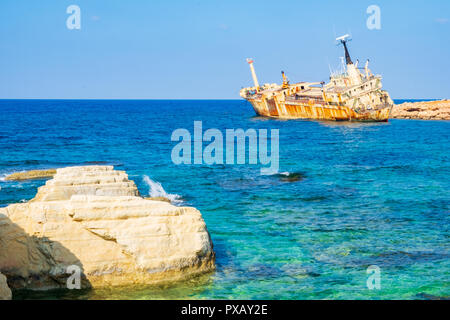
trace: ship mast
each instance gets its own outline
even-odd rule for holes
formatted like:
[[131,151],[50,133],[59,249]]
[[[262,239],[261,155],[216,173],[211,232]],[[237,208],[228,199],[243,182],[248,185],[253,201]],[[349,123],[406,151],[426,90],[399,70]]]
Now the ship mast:
[[282,77],[283,79],[282,88],[285,89],[289,87],[289,81],[288,81],[286,76],[284,72],[285,71],[281,71]]
[[347,42],[351,40],[349,34],[344,34],[346,35],[337,38],[336,40],[340,42],[343,46],[345,51],[345,56],[347,66],[348,65],[353,63],[350,56],[347,45]]
[[249,64],[252,75],[253,81],[256,88],[257,93],[260,89],[258,81],[253,64],[253,59],[249,58],[247,58],[247,63]]
[[347,68],[347,72],[352,85],[357,85],[361,83],[361,76],[357,68],[353,63],[350,56],[347,45],[347,42],[351,40],[352,39],[349,39],[350,35],[348,34],[344,34],[346,35],[337,38],[336,40],[340,42],[343,46],[345,51],[345,57]]
[[347,46],[347,41],[346,39],[342,39],[340,40],[342,45],[343,45],[345,52],[346,63],[347,65],[349,64],[353,64],[353,63],[350,56]]

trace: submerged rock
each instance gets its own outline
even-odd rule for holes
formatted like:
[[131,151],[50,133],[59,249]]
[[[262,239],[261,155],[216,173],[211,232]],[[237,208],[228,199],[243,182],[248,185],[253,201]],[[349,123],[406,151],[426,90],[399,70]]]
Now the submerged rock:
[[7,283],[6,278],[3,274],[0,273],[0,300],[11,300],[12,298],[12,294],[10,288],[9,288]]
[[141,198],[134,182],[129,180],[126,172],[114,170],[112,166],[88,166],[58,169],[56,175],[38,190],[36,197],[27,203],[14,204],[0,210],[0,271],[7,275],[11,288],[48,289],[62,287],[66,287],[66,282],[78,266],[81,273],[81,287],[101,287],[113,285],[127,285],[148,284],[186,279],[192,276],[213,270],[215,266],[212,243],[204,221],[199,211],[191,207],[177,207],[162,201],[148,200]]
[[450,296],[438,296],[425,293],[420,293],[415,296],[415,297],[419,299],[428,300],[450,300]]
[[298,172],[294,172],[292,173],[280,173],[276,175],[280,180],[280,181],[287,182],[291,182],[302,181],[305,177],[302,173]]
[[5,180],[14,181],[19,181],[36,179],[51,178],[56,174],[56,169],[47,169],[45,170],[34,170],[21,172],[17,172],[10,175],[6,176]]
[[391,112],[391,118],[417,119],[430,120],[450,120],[450,100],[441,100],[439,101],[425,101],[410,103],[405,103],[394,106]]

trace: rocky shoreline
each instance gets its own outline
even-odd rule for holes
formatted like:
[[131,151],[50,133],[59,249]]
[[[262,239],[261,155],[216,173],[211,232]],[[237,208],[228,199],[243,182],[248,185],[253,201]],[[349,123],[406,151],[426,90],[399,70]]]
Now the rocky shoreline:
[[117,171],[111,166],[88,166],[57,169],[55,176],[39,189],[35,198],[26,203],[13,204],[0,209],[0,272],[7,277],[9,287],[13,289],[23,288],[41,290],[66,287],[69,275],[68,267],[81,269],[81,288],[132,285],[142,285],[183,280],[196,275],[211,271],[215,268],[215,256],[211,239],[201,214],[197,209],[190,207],[177,207],[165,201],[148,200],[141,197],[135,184],[124,171]]
[[56,169],[47,169],[43,170],[34,170],[21,172],[17,172],[9,175],[5,177],[6,182],[7,181],[20,181],[37,179],[52,178],[56,173]]
[[390,118],[407,119],[437,120],[450,120],[450,100],[440,100],[436,101],[425,101],[410,103],[409,102],[397,105],[395,105],[391,112]]
[[2,274],[0,272],[0,300],[9,300],[12,298],[12,294],[10,289],[8,286],[6,277]]

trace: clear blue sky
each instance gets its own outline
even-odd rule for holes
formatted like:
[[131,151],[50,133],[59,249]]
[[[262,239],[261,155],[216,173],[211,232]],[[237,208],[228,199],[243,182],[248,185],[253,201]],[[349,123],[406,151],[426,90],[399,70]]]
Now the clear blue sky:
[[[328,80],[328,65],[337,66],[343,50],[334,44],[334,36],[352,31],[353,41],[348,45],[353,59],[359,58],[361,62],[370,59],[372,72],[383,74],[385,87],[393,98],[450,98],[450,0],[410,1],[301,1],[235,1],[195,0],[191,1],[123,0],[0,0],[0,98],[51,98],[196,99],[239,98],[239,88],[251,85],[251,76],[244,58],[253,57],[260,82],[280,82],[280,70],[284,70],[292,82]],[[71,3],[81,7],[81,30],[69,30],[66,26],[66,9]],[[375,4],[381,8],[381,30],[367,30],[367,6]]]

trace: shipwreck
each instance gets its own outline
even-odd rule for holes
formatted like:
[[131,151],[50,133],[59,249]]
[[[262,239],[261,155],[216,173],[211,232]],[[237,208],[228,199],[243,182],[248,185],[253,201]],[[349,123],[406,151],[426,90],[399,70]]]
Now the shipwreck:
[[257,114],[261,116],[286,119],[309,119],[343,121],[388,121],[391,110],[394,104],[388,93],[382,89],[382,76],[374,75],[369,68],[369,59],[363,68],[358,68],[358,60],[354,64],[350,56],[347,44],[350,35],[345,35],[336,39],[343,46],[345,53],[345,61],[343,61],[341,70],[337,72],[332,72],[328,83],[322,82],[301,82],[290,84],[284,72],[282,71],[283,84],[265,84],[260,86],[257,78],[252,59],[247,59],[255,86],[241,89],[240,96],[250,102]]

